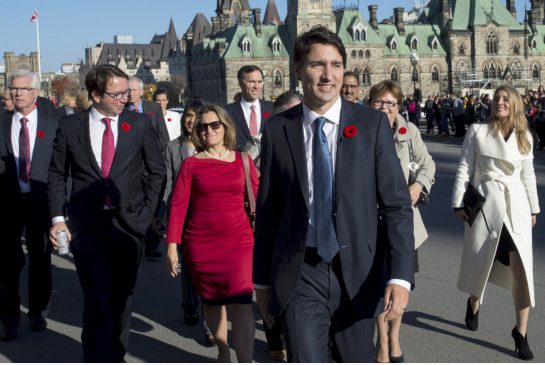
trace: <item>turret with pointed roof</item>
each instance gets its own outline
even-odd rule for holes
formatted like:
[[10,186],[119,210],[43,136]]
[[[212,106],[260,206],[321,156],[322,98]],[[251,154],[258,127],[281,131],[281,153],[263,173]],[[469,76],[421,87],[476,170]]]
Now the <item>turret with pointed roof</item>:
[[264,15],[263,24],[266,25],[272,24],[276,25],[280,25],[282,24],[275,1],[276,0],[268,0],[268,1]]

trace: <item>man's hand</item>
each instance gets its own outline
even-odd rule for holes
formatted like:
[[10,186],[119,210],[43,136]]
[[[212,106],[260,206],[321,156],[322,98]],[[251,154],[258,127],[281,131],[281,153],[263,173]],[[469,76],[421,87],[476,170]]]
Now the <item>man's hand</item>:
[[59,231],[66,231],[69,243],[72,239],[71,234],[65,222],[61,221],[62,222],[58,222],[51,227],[49,233],[49,238],[54,248],[57,249],[58,245],[57,243],[56,236]]
[[178,275],[178,271],[177,269],[179,262],[179,260],[177,248],[178,245],[175,243],[168,243],[166,262],[167,270],[173,279],[174,278]]
[[270,289],[255,289],[256,293],[256,301],[258,308],[266,326],[270,329],[274,326],[274,318],[269,313],[270,293]]
[[395,284],[391,284],[386,287],[385,291],[384,300],[385,304],[384,308],[384,312],[386,312],[385,321],[389,321],[397,318],[403,315],[405,309],[408,303],[409,299],[409,291],[405,288],[399,285]]

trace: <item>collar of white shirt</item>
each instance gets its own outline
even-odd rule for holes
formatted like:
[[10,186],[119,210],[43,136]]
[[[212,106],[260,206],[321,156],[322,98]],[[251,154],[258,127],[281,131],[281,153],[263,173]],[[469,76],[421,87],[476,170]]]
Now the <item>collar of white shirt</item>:
[[260,112],[260,104],[259,99],[258,99],[253,102],[246,101],[244,98],[241,98],[240,103],[244,111],[249,115],[251,106],[254,105],[256,108],[256,113],[259,114]]
[[[104,115],[103,115],[97,111],[93,106],[90,111],[90,121],[93,122],[97,122],[102,123],[102,119],[107,117]],[[115,123],[117,123],[119,116],[117,115],[118,116],[108,117]]]
[[23,118],[23,117],[28,119],[28,123],[31,125],[32,125],[37,122],[38,112],[36,107],[34,110],[27,115],[26,116],[22,115],[19,111],[15,112],[12,119],[18,123],[20,123],[20,119]]
[[303,102],[303,124],[310,126],[315,119],[319,117],[325,117],[329,121],[339,126],[340,120],[340,115],[341,111],[342,101],[341,97],[339,96],[335,103],[322,115],[317,113],[313,111],[309,108]]

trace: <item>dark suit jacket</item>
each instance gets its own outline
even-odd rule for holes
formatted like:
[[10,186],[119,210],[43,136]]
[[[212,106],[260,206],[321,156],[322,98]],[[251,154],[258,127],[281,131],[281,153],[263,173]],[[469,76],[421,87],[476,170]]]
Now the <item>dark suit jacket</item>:
[[[150,102],[142,100],[142,104],[143,114],[145,114],[151,119],[151,123],[154,131],[160,143],[162,152],[166,148],[166,144],[170,141],[170,139],[164,118],[160,106],[154,102]],[[128,109],[128,103],[125,109],[129,110]]]
[[[414,255],[413,216],[410,197],[396,153],[391,130],[385,114],[361,105],[342,100],[336,163],[334,209],[340,258],[345,287],[357,313],[363,317],[370,318],[375,314],[376,306],[384,292],[386,279],[393,278],[414,282]],[[270,311],[271,315],[280,315],[293,293],[304,257],[309,215],[308,205],[309,199],[304,137],[302,124],[303,110],[302,104],[273,117],[267,122],[262,139],[261,174],[257,206],[254,254],[254,284],[271,285],[272,293]],[[377,242],[377,229],[378,215],[377,206],[383,212],[388,229],[389,248],[386,242]],[[378,252],[386,252],[391,258],[391,277],[385,277],[384,260]],[[355,136],[348,138],[342,134],[347,125],[354,125],[357,129]]]
[[[34,221],[39,224],[42,229],[50,228],[51,222],[48,205],[47,192],[48,170],[52,153],[53,142],[58,123],[56,118],[38,111],[37,126],[37,135],[35,141],[31,159],[30,188],[31,186],[30,198],[32,202]],[[20,190],[17,165],[13,153],[13,148],[11,140],[11,130],[13,113],[2,114],[0,121],[0,157],[5,165],[5,173],[0,176],[0,196],[2,196],[2,207],[0,215],[0,224],[10,228],[10,223],[14,217],[15,205],[20,203]]]
[[[234,121],[236,126],[237,150],[244,151],[247,144],[252,142],[249,128],[245,118],[243,110],[239,101],[226,105],[226,109]],[[260,100],[259,99],[261,111],[261,118],[260,133],[262,133],[267,120],[272,116],[273,103],[268,101]]]
[[58,118],[62,116],[58,114],[57,110],[54,105],[49,99],[44,97],[38,96],[36,100],[37,106],[38,109],[40,113],[50,116]]
[[48,192],[51,209],[51,217],[65,215],[65,181],[69,172],[72,179],[72,189],[68,211],[69,220],[68,225],[73,235],[84,230],[88,233],[100,228],[95,226],[98,214],[103,208],[106,194],[108,194],[114,206],[119,208],[119,218],[128,230],[135,235],[144,235],[150,223],[159,200],[165,177],[165,168],[159,143],[147,116],[137,113],[124,111],[119,117],[117,141],[114,160],[107,180],[102,179],[102,174],[92,151],[89,128],[89,110],[63,118],[60,122],[55,140],[49,174],[49,185]]

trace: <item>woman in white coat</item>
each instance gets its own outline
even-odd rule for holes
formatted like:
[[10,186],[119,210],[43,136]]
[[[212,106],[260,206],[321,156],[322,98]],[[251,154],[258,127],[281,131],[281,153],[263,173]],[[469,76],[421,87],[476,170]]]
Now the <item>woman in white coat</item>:
[[[418,208],[418,204],[421,194],[428,195],[434,182],[435,164],[424,143],[416,125],[407,122],[404,117],[398,113],[402,102],[402,92],[400,87],[397,83],[390,81],[382,81],[371,88],[369,94],[370,106],[386,113],[391,126],[397,154],[407,183],[413,206],[415,250],[427,239],[428,235]],[[402,316],[386,323],[384,312],[377,317],[376,323],[378,335],[377,340],[377,349],[376,362],[404,362],[404,357],[400,348],[399,335]],[[415,261],[415,272],[418,271],[418,262]]]
[[532,138],[528,128],[521,96],[515,89],[509,86],[500,86],[494,93],[491,117],[488,124],[475,124],[471,125],[465,138],[462,149],[454,187],[452,205],[457,216],[464,221],[469,218],[463,208],[463,197],[469,182],[486,198],[482,211],[471,226],[465,225],[464,247],[458,284],[459,289],[470,294],[468,301],[465,321],[468,328],[474,331],[478,329],[478,316],[487,282],[492,282],[512,291],[516,315],[516,325],[512,331],[516,352],[520,359],[529,360],[533,358],[527,339],[527,327],[530,306],[535,306],[534,297],[532,239],[532,228],[535,223],[539,208],[535,175],[533,165]]

